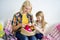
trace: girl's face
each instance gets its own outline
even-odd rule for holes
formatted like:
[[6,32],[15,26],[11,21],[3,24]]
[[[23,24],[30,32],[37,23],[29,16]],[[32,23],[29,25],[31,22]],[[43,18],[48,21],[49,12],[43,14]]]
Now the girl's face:
[[37,20],[41,21],[42,19],[42,17],[40,16],[35,17],[37,18]]
[[39,13],[41,14],[35,18],[37,18],[37,20],[41,21],[43,16],[43,13]]
[[23,12],[29,13],[31,11],[31,7],[30,6],[26,6],[26,8],[24,5]]

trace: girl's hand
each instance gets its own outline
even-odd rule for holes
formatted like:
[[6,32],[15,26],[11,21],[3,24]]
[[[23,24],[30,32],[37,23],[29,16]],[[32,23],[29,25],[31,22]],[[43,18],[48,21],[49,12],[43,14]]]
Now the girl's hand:
[[27,24],[30,26],[33,24],[29,23]]
[[32,24],[35,26],[36,26],[36,24]]

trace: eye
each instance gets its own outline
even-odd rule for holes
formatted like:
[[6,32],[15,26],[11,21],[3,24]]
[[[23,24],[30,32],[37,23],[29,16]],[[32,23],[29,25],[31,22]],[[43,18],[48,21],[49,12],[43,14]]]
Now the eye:
[[27,7],[26,9],[28,9]]

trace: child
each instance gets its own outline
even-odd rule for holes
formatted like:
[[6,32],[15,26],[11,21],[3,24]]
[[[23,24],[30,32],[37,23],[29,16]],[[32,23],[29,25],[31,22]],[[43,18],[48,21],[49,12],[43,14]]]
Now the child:
[[36,35],[37,39],[42,39],[44,37],[42,36],[46,34],[44,34],[46,24],[48,23],[46,21],[45,23],[44,16],[44,15],[42,11],[38,11],[36,14],[36,20],[37,18],[36,22],[35,27],[37,31],[35,37]]

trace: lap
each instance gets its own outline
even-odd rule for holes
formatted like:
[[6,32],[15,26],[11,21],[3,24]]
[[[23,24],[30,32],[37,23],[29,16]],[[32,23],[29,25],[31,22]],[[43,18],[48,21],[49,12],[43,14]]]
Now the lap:
[[43,38],[43,34],[42,33],[38,33],[35,35],[37,39],[42,39]]
[[29,38],[28,36],[29,40],[36,40],[38,39],[34,36],[29,36]]
[[26,36],[20,33],[21,32],[16,32],[16,36],[18,40],[37,40],[35,36]]
[[24,35],[23,36],[20,32],[16,32],[16,36],[18,40],[28,40],[28,37]]

